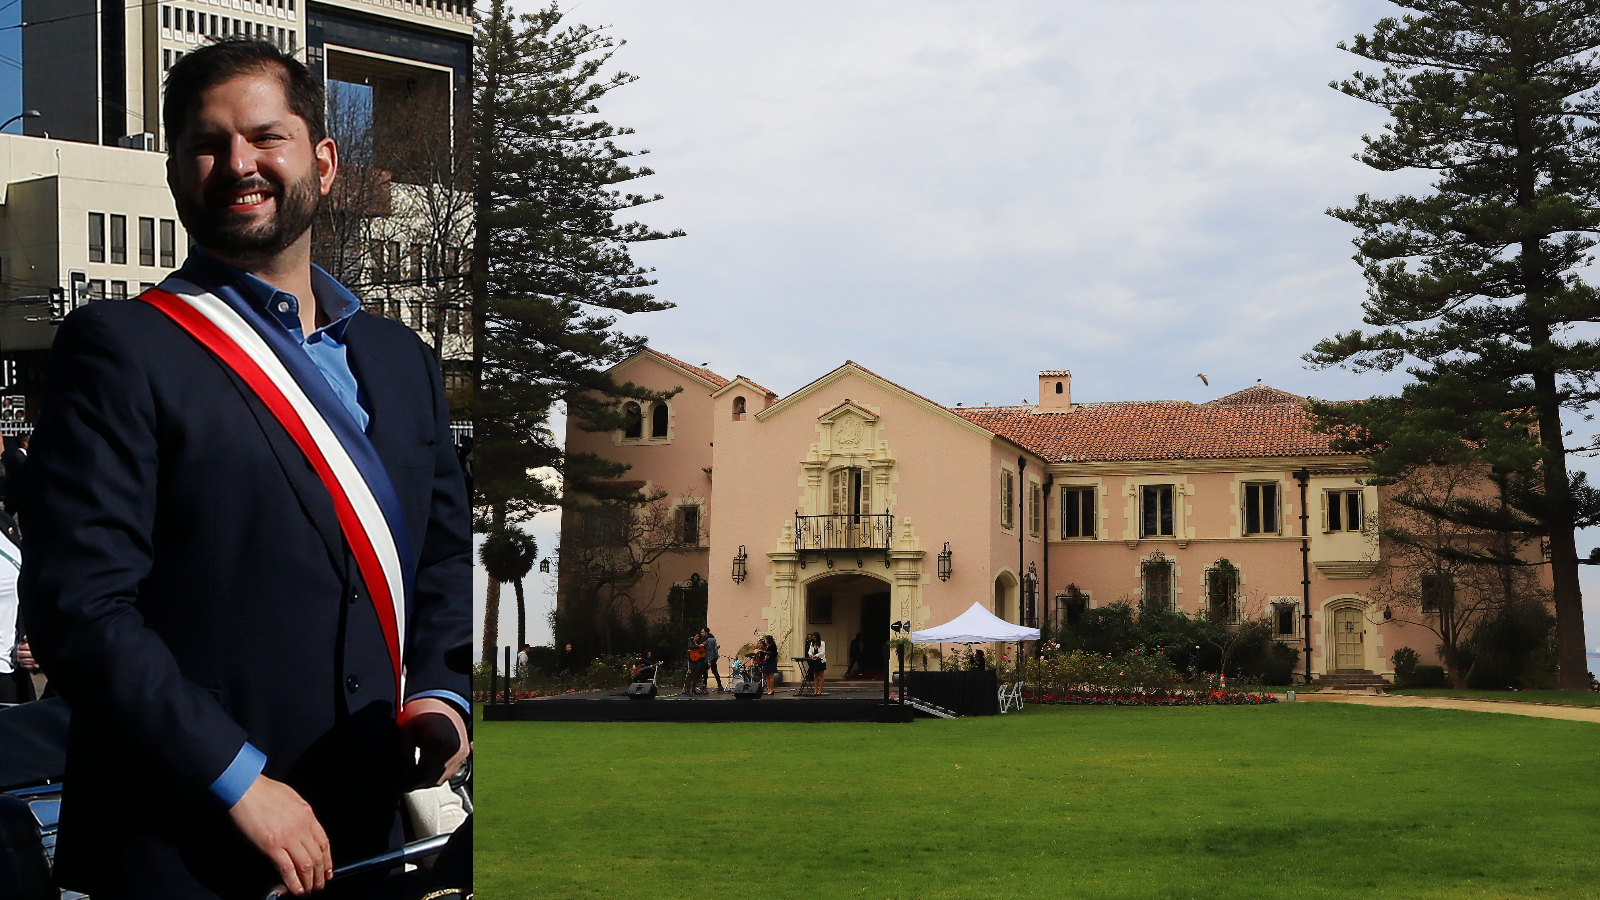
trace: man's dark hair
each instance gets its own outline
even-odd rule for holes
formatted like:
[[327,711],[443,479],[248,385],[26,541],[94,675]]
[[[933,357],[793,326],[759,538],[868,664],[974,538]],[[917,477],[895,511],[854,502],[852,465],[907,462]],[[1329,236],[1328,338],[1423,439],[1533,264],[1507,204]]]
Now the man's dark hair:
[[313,145],[327,136],[324,89],[319,82],[303,64],[271,43],[251,38],[228,38],[211,43],[185,55],[173,65],[167,76],[163,109],[165,133],[169,152],[175,152],[179,138],[200,101],[202,92],[240,76],[274,70],[279,74],[289,109],[306,122]]

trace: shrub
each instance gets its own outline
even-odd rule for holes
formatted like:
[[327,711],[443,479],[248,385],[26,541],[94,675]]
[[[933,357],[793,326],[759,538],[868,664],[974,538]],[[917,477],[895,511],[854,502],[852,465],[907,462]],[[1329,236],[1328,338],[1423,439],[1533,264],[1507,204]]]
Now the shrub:
[[1062,695],[1079,691],[1109,688],[1125,690],[1148,690],[1169,689],[1178,683],[1178,671],[1166,654],[1136,649],[1118,656],[1100,656],[1077,651],[1042,659],[1027,660],[1026,679],[1035,693]]
[[1299,660],[1300,650],[1285,643],[1273,641],[1269,653],[1262,661],[1260,679],[1262,685],[1293,685],[1293,676]]
[[1408,647],[1401,647],[1395,651],[1391,658],[1393,665],[1396,685],[1400,687],[1412,687],[1419,658],[1415,650]]
[[1442,688],[1447,686],[1444,667],[1436,665],[1418,665],[1414,668],[1412,677],[1408,686],[1419,688]]

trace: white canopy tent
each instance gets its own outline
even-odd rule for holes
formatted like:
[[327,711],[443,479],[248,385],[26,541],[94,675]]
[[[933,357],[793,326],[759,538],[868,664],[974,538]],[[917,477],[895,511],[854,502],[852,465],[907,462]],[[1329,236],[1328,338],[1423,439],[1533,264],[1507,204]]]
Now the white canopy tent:
[[970,644],[974,643],[1036,641],[1040,639],[1039,629],[1020,626],[1006,622],[985,609],[980,602],[975,602],[968,610],[944,625],[913,632],[910,638],[917,643],[955,643]]

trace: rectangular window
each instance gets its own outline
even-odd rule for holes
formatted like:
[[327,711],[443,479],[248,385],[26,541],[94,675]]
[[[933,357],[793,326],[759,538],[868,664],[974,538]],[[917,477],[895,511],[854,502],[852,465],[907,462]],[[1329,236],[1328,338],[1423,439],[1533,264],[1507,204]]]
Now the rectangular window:
[[172,51],[169,49],[163,49],[163,71],[170,70],[172,63]]
[[162,219],[160,223],[160,265],[164,267],[175,267],[176,224],[174,220]]
[[156,254],[155,219],[148,217],[140,217],[138,221],[139,261],[140,266],[154,266],[156,262]]
[[1010,470],[1002,469],[1001,474],[1001,481],[1000,500],[1002,507],[1000,519],[1001,526],[1006,529],[1012,529],[1015,524],[1015,508],[1014,475]]
[[1168,559],[1149,559],[1141,563],[1141,604],[1144,609],[1152,611],[1166,611],[1173,607],[1173,563]]
[[88,240],[89,262],[105,263],[106,232],[105,227],[105,213],[89,212],[88,217]]
[[1064,624],[1069,627],[1076,625],[1081,621],[1090,604],[1090,593],[1082,590],[1074,584],[1069,584],[1066,589],[1056,595],[1056,622],[1060,625]]
[[1327,530],[1331,532],[1357,532],[1361,530],[1363,521],[1362,508],[1363,492],[1358,490],[1351,491],[1330,491],[1326,493],[1327,509]]
[[1296,623],[1297,619],[1295,606],[1291,604],[1275,604],[1273,608],[1274,616],[1274,627],[1275,635],[1281,637],[1294,636],[1297,632]]
[[107,299],[114,300],[128,300],[127,281],[111,281]]
[[1220,560],[1216,565],[1206,570],[1206,591],[1208,612],[1212,619],[1228,624],[1237,624],[1238,618],[1237,602],[1239,583],[1238,569]]
[[127,219],[126,215],[112,214],[110,218],[110,262],[114,264],[127,264]]
[[149,282],[140,282],[139,284],[140,292],[142,293],[156,287],[155,283]]
[[677,521],[679,540],[681,544],[688,546],[698,546],[700,542],[700,506],[692,504],[687,504],[677,508]]
[[1038,537],[1042,534],[1043,520],[1043,498],[1041,485],[1036,482],[1030,482],[1029,505],[1029,536]]
[[170,30],[172,23],[172,7],[164,5],[162,8],[162,28]]
[[1244,535],[1275,534],[1279,533],[1278,512],[1278,485],[1273,483],[1244,484]]
[[1062,538],[1096,537],[1096,487],[1063,487],[1061,494],[1060,521]]
[[196,31],[195,14],[193,10],[187,10],[185,18],[186,22],[186,31],[192,33]]
[[88,281],[90,300],[93,301],[104,299],[106,295],[106,281],[103,279],[92,279]]
[[1174,536],[1173,485],[1143,485],[1141,489],[1141,537]]
[[1431,572],[1422,574],[1420,578],[1420,588],[1422,612],[1426,614],[1436,614],[1453,608],[1454,598],[1454,588],[1452,575],[1445,573]]

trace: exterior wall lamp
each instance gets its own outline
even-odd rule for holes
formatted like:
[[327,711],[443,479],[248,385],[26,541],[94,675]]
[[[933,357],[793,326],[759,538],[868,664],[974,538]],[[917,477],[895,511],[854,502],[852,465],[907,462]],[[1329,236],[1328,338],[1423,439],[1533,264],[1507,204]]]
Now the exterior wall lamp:
[[1037,613],[1039,586],[1039,580],[1036,565],[1030,561],[1028,570],[1023,579],[1024,615],[1023,624],[1029,627],[1037,627]]
[[736,554],[733,559],[732,570],[732,578],[735,584],[740,584],[745,580],[747,573],[747,560],[748,556],[746,550],[745,545],[740,545]]
[[938,576],[941,581],[948,581],[952,575],[952,552],[950,548],[949,542],[945,542],[944,548],[937,556],[937,560]]
[[549,573],[551,568],[549,558],[540,560],[539,567],[539,571],[542,573]]

